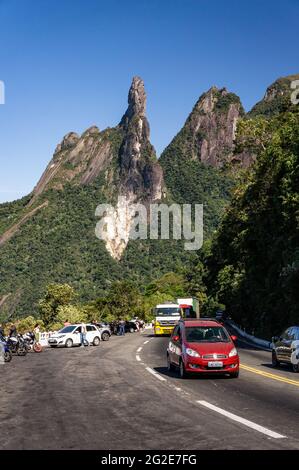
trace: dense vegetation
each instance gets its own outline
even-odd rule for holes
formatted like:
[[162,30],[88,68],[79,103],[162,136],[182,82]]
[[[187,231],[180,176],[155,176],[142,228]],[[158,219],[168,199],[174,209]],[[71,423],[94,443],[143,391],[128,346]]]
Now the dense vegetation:
[[256,132],[260,125],[260,143],[257,161],[246,183],[239,187],[221,224],[207,261],[209,271],[207,277],[210,295],[217,297],[218,301],[223,302],[238,322],[247,327],[255,328],[256,333],[271,335],[287,325],[298,323],[299,283],[299,112],[297,111],[283,113],[267,122],[268,133],[265,133],[265,124],[262,120],[254,124]]
[[96,218],[95,211],[98,204],[107,201],[100,178],[91,186],[66,186],[64,191],[48,190],[41,199],[49,200],[49,204],[24,224],[11,240],[1,247],[0,277],[1,281],[0,294],[13,293],[2,308],[2,317],[6,318],[12,315],[20,315],[37,314],[37,302],[49,283],[69,283],[78,293],[79,298],[83,301],[93,300],[105,294],[113,282],[124,278],[135,282],[140,288],[153,279],[169,271],[175,271],[193,256],[191,252],[183,251],[181,241],[160,241],[143,240],[130,242],[121,261],[117,262],[108,255],[103,241],[98,240],[95,235]]
[[164,151],[162,166],[165,172],[165,179],[167,187],[171,189],[172,198],[178,203],[183,204],[198,204],[200,203],[204,205],[204,225],[205,235],[209,237],[218,226],[224,209],[230,198],[233,181],[230,176],[212,167],[195,160],[184,160],[181,156],[180,149],[177,148],[174,156],[173,149]]
[[160,278],[154,280],[146,286],[142,292],[137,288],[136,284],[128,280],[114,281],[103,296],[88,302],[82,302],[73,287],[67,284],[60,284],[52,283],[48,285],[39,300],[37,313],[35,317],[31,315],[5,322],[4,326],[7,332],[12,323],[16,324],[19,332],[32,331],[37,321],[43,331],[54,331],[63,327],[65,321],[72,323],[77,323],[94,321],[111,322],[122,319],[129,320],[135,317],[147,321],[152,321],[152,309],[157,304],[177,297],[186,295],[188,287],[187,278],[182,274],[170,272],[165,274]]

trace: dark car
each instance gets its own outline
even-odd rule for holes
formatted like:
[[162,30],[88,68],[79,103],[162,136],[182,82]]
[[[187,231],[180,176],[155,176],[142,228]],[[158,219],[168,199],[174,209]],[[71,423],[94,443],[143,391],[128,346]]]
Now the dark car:
[[131,321],[126,321],[125,328],[125,332],[128,333],[128,332],[132,333],[138,330],[136,323]]
[[278,367],[282,363],[291,364],[294,372],[299,372],[299,326],[293,326],[288,328],[278,337],[272,337],[272,363],[273,367]]

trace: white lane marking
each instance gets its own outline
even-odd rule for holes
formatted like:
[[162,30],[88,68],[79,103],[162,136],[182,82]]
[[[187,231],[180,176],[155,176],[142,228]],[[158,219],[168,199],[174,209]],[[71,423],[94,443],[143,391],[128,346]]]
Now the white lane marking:
[[155,371],[149,367],[146,367],[146,370],[154,376],[161,381],[165,381],[167,380]]
[[137,350],[137,352],[140,352],[142,349],[142,347],[139,347]]
[[239,416],[229,412],[210,403],[203,400],[198,400],[197,403],[223,415],[232,420],[240,423],[248,427],[264,434],[270,437],[277,439],[286,438],[286,436],[277,433],[257,424],[253,422],[243,418]]
[[143,343],[144,344],[146,344],[150,341],[148,340]]
[[141,359],[139,355],[136,355],[136,359],[139,363],[141,360]]

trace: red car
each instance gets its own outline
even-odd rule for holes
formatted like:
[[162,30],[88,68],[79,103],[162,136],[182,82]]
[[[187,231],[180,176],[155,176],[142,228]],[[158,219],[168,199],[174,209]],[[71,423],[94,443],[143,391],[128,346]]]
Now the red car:
[[206,373],[229,374],[230,377],[238,377],[239,373],[239,356],[236,348],[234,342],[238,338],[229,335],[227,331],[218,321],[209,319],[185,319],[179,321],[174,329],[169,342],[167,350],[167,360],[168,370],[171,371],[178,368],[180,373],[181,378],[185,378],[188,373]]

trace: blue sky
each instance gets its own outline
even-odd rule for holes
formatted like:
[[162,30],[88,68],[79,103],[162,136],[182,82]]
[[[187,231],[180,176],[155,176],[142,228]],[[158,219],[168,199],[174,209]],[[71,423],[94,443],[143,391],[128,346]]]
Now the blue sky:
[[6,103],[0,106],[0,201],[13,200],[31,191],[51,157],[57,144],[68,131],[80,133],[95,123],[101,129],[118,123],[126,107],[128,89],[133,75],[139,75],[144,79],[148,97],[148,117],[150,122],[152,142],[159,154],[181,127],[199,95],[213,85],[225,86],[240,96],[244,106],[248,109],[263,96],[266,87],[279,77],[299,72],[298,24],[299,0],[270,1],[244,0],[71,0],[0,0],[0,79],[5,83]]

